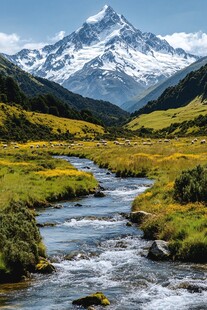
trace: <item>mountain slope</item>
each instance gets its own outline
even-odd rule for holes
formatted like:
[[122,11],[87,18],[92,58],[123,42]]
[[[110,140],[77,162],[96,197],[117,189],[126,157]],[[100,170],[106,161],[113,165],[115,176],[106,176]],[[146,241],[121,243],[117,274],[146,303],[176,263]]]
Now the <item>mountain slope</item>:
[[199,95],[202,99],[202,100],[206,99],[207,95],[207,64],[196,71],[193,71],[190,73],[182,80],[175,86],[167,88],[158,99],[150,102],[145,106],[134,113],[133,112],[133,116],[144,114],[147,114],[154,111],[161,110],[167,110],[173,108],[177,108],[185,106],[193,100]]
[[143,90],[169,77],[181,69],[189,65],[198,59],[198,57],[188,54],[183,49],[175,49],[164,40],[160,39],[152,33],[144,33],[134,27],[122,15],[118,14],[109,6],[104,6],[102,10],[96,15],[88,18],[84,24],[78,29],[53,45],[49,45],[39,50],[23,50],[12,56],[7,56],[7,58],[25,70],[31,73],[54,81],[63,85],[72,91],[75,91],[84,96],[91,96],[98,99],[107,99],[119,105]]
[[28,73],[27,73],[0,55],[0,73],[6,76],[10,76],[16,80],[21,90],[27,96],[31,97],[41,95],[51,94],[66,104],[71,111],[71,115],[73,115],[73,118],[81,119],[80,112],[83,111],[90,111],[94,116],[102,121],[106,125],[115,125],[120,122],[125,121],[129,114],[118,107],[110,103],[83,97],[81,95],[75,94],[69,91],[63,87],[56,83],[39,77],[35,77]]
[[131,100],[121,105],[121,108],[130,112],[133,112],[140,109],[150,101],[155,100],[169,87],[174,86],[179,83],[179,81],[183,79],[188,74],[193,71],[195,71],[206,64],[207,64],[207,57],[204,57],[187,67],[181,70],[176,73],[171,77],[164,81],[151,87],[145,91],[141,94],[135,97]]
[[11,106],[4,103],[0,103],[0,136],[1,140],[10,141],[42,140],[60,139],[61,140],[77,138],[94,138],[100,136],[104,134],[104,128],[100,126],[86,122],[85,121],[68,119],[46,114],[31,112],[26,111],[21,108],[17,106]]
[[127,129],[134,131],[144,128],[149,128],[155,130],[161,130],[173,125],[174,124],[181,124],[188,121],[192,121],[195,118],[201,116],[199,115],[207,116],[207,106],[206,101],[202,101],[200,97],[197,97],[186,106],[174,109],[163,110],[159,110],[152,112],[148,114],[143,114],[135,118],[130,122],[126,126]]

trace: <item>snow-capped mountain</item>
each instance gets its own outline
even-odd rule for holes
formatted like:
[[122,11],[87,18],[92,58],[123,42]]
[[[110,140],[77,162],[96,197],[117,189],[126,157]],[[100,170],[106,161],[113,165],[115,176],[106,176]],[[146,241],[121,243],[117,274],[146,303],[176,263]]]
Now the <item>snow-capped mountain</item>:
[[74,32],[53,45],[49,45],[39,50],[31,50],[25,49],[12,56],[5,56],[11,61],[25,70],[35,75],[49,79],[59,83],[70,90],[78,93],[84,96],[100,99],[108,100],[119,105],[145,89],[169,77],[198,59],[198,57],[188,54],[183,49],[175,49],[169,45],[167,41],[159,39],[157,36],[151,33],[143,33],[127,21],[124,16],[118,14],[109,6],[105,5],[101,11],[96,15],[88,18],[84,24]]

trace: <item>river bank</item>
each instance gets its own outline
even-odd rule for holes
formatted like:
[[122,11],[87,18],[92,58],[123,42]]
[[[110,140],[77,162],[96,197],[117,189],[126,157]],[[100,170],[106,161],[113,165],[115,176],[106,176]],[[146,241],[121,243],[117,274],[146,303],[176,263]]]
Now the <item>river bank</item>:
[[[93,192],[97,186],[97,182],[90,173],[81,172],[74,168],[67,162],[52,158],[55,155],[72,155],[89,158],[95,162],[101,167],[105,167],[120,176],[138,176],[155,178],[156,182],[153,187],[134,200],[132,211],[140,210],[150,212],[153,216],[140,225],[147,239],[162,239],[168,241],[174,259],[205,263],[207,255],[207,240],[206,233],[207,211],[205,204],[199,203],[180,205],[173,200],[173,186],[176,176],[184,169],[193,167],[197,164],[207,165],[206,155],[207,151],[206,145],[192,145],[187,140],[171,141],[167,144],[156,140],[145,144],[140,140],[128,145],[117,145],[111,142],[104,143],[86,142],[67,145],[63,143],[55,144],[46,144],[42,142],[34,144],[23,144],[19,147],[11,146],[0,151],[0,169],[1,183],[0,210],[4,219],[8,222],[6,214],[8,213],[7,208],[11,205],[16,205],[15,210],[19,209],[19,202],[32,210],[42,206],[49,206],[48,203],[83,195]],[[45,256],[45,249],[38,234],[34,229],[34,248],[30,250],[32,256],[25,261],[26,255],[21,254],[21,264],[28,266],[36,264],[39,256]],[[1,272],[6,273],[10,272],[9,263],[12,259],[1,250],[0,261]],[[6,240],[10,240],[11,232],[5,231],[1,249],[8,249],[6,253],[18,253],[18,248],[11,251],[14,241],[6,246]],[[27,215],[22,226],[27,226]],[[25,238],[20,232],[19,241]],[[25,254],[25,245],[22,244],[22,250]],[[31,239],[27,242],[31,245]],[[15,220],[16,215],[11,217]]]
[[181,139],[179,140],[169,140],[167,143],[161,140],[151,140],[150,142],[136,141],[128,145],[117,145],[112,142],[108,142],[106,146],[104,143],[84,143],[83,147],[74,147],[69,150],[54,150],[50,153],[84,157],[91,159],[101,167],[105,167],[119,176],[132,176],[147,177],[155,179],[155,183],[153,187],[137,198],[133,201],[132,211],[144,211],[152,213],[154,216],[148,219],[141,224],[144,234],[147,239],[161,239],[167,241],[171,250],[173,259],[178,260],[207,263],[207,236],[206,232],[207,218],[207,209],[205,203],[197,202],[193,203],[181,204],[174,200],[173,195],[173,188],[176,177],[179,176],[182,170],[193,168],[197,165],[207,166],[207,148],[206,144],[200,144],[199,139],[196,145],[191,143],[191,140]]
[[[89,173],[79,171],[72,166],[68,162],[52,158],[48,153],[22,147],[22,149],[10,147],[10,149],[2,149],[0,152],[0,214],[1,230],[0,253],[0,283],[18,281],[24,276],[28,277],[30,272],[42,271],[42,264],[49,270],[47,263],[44,259],[46,256],[46,250],[36,224],[35,217],[36,213],[40,207],[51,207],[51,203],[65,199],[89,194],[94,192],[97,186],[97,182],[93,176]],[[42,263],[41,267],[38,263]]]
[[[61,202],[62,208],[48,208],[40,210],[37,219],[44,242],[48,250],[48,255],[56,268],[56,272],[47,276],[35,274],[26,288],[20,287],[13,290],[11,286],[4,286],[0,293],[3,300],[2,308],[29,310],[75,309],[77,308],[71,304],[73,300],[101,290],[110,300],[109,310],[128,309],[137,310],[170,309],[176,310],[185,309],[205,309],[207,296],[206,283],[206,270],[201,265],[177,262],[157,262],[146,258],[146,253],[152,242],[142,239],[143,232],[135,226],[127,226],[128,220],[121,215],[130,212],[132,202],[136,196],[140,195],[152,185],[152,181],[144,178],[129,177],[125,178],[118,178],[106,169],[100,168],[88,159],[73,157],[65,158],[80,170],[91,171],[102,186],[105,196],[101,198],[97,198],[92,195]],[[54,225],[44,226],[47,221]]]

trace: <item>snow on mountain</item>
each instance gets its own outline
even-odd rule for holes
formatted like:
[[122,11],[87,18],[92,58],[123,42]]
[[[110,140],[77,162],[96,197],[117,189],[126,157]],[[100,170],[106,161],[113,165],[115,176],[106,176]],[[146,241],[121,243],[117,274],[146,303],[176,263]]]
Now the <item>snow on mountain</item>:
[[78,93],[84,96],[89,96],[96,99],[108,100],[119,105],[143,90],[171,76],[179,70],[184,68],[198,59],[198,57],[188,54],[182,49],[175,49],[166,42],[168,41],[162,40],[152,33],[143,33],[139,30],[133,27],[122,15],[118,14],[109,6],[105,5],[101,11],[97,14],[88,18],[84,24],[78,29],[53,45],[49,45],[39,50],[29,50],[25,49],[12,56],[5,56],[10,60],[23,69],[31,73],[57,82],[69,89]]

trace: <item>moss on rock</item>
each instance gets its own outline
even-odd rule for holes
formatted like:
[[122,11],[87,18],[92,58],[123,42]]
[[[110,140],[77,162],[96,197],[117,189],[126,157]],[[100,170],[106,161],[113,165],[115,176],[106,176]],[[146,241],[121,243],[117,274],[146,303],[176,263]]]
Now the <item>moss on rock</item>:
[[47,273],[51,273],[55,271],[55,267],[47,260],[45,258],[41,258],[39,262],[36,266],[36,272],[47,274]]
[[97,293],[93,294],[78,299],[73,301],[72,303],[75,305],[77,305],[82,306],[86,308],[92,305],[99,305],[106,306],[110,305],[110,302],[106,296],[101,292],[95,292]]

